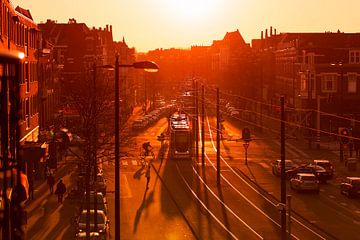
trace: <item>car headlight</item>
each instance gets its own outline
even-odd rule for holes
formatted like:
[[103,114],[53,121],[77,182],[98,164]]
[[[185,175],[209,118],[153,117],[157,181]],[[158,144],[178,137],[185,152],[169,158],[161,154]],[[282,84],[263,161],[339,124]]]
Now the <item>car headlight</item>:
[[104,230],[102,229],[100,229],[99,232],[100,233],[104,232]]

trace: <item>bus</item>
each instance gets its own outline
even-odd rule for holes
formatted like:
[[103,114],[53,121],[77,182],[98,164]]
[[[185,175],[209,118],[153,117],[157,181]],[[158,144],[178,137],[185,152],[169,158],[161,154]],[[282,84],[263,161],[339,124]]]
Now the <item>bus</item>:
[[191,136],[191,126],[188,115],[185,113],[174,113],[169,119],[170,142],[170,156],[173,158],[184,159],[191,158],[192,141]]

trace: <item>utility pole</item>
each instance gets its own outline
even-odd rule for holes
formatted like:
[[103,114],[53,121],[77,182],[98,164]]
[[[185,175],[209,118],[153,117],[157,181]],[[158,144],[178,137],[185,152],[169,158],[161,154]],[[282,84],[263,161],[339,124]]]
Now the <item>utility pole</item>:
[[[120,240],[120,175],[119,171],[120,169],[119,156],[120,140],[119,123],[120,119],[119,112],[119,57],[120,56],[116,55],[115,68],[115,153],[115,207],[115,240]],[[146,89],[145,87],[145,91],[146,93]]]
[[202,166],[204,166],[205,162],[205,106],[204,89],[204,85],[202,85],[202,117],[201,128],[202,136],[201,134],[202,140]]
[[287,199],[288,215],[288,240],[291,240],[291,200],[292,196],[291,195],[287,195]]
[[94,212],[95,212],[94,216],[94,220],[95,232],[97,231],[97,192],[96,186],[97,170],[97,125],[96,127],[97,121],[97,115],[96,90],[96,62],[94,62],[93,65],[93,102],[92,106],[93,110],[92,116],[93,120],[93,138],[92,142],[93,146],[92,151],[94,164],[93,169],[94,173],[93,171],[94,196]]
[[320,149],[320,127],[321,123],[320,120],[321,120],[320,115],[320,106],[321,102],[320,95],[317,95],[317,119],[316,121],[317,125],[316,123],[317,127],[316,125],[317,130],[316,135],[316,143],[317,149]]
[[219,88],[217,88],[217,140],[217,160],[217,183],[219,186],[220,182],[220,112],[219,95]]
[[195,85],[195,98],[196,96],[195,103],[195,110],[196,120],[195,118],[196,125],[195,130],[196,130],[195,134],[195,138],[196,142],[195,141],[196,157],[196,162],[198,162],[199,158],[199,108],[198,103],[199,105],[198,96],[198,83],[196,80]]
[[308,143],[308,148],[311,149],[312,147],[312,130],[310,128],[312,128],[313,124],[313,119],[312,114],[313,116],[312,105],[312,78],[310,76],[310,70],[307,70],[308,86],[308,109],[310,110],[309,125],[309,129],[308,134],[309,134]]
[[[281,139],[281,189],[281,203],[284,207],[286,204],[286,189],[285,168],[285,119],[284,100],[284,96],[281,96],[280,99],[281,119],[281,127],[280,125],[281,131],[280,137]],[[281,239],[284,240],[286,239],[286,209],[285,207],[281,209]]]

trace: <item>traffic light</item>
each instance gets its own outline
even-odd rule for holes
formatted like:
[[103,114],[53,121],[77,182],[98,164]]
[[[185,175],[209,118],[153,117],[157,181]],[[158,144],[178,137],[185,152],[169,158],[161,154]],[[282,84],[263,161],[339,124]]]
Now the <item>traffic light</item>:
[[247,142],[251,141],[251,136],[250,129],[246,127],[244,129],[243,127],[242,134],[242,139]]
[[350,132],[348,128],[342,128],[340,131],[340,135],[341,135],[340,139],[342,144],[347,144],[349,141]]

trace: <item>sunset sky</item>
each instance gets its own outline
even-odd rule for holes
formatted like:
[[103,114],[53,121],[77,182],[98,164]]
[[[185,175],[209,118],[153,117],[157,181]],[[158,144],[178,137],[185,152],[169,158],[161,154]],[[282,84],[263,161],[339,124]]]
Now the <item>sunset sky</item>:
[[135,47],[138,52],[152,50],[158,48],[168,48],[173,47],[188,48],[192,45],[210,45],[213,39],[222,39],[227,31],[239,30],[246,42],[250,43],[252,38],[259,38],[261,30],[273,26],[279,32],[320,32],[329,31],[360,32],[360,0],[228,0],[104,0],[100,1],[90,0],[13,0],[13,5],[22,7],[30,10],[36,23],[44,22],[48,19],[56,20],[60,23],[66,23],[69,18],[74,18],[79,22],[84,22],[89,27],[104,27],[108,24],[113,26],[113,36],[116,41],[121,40],[123,36],[130,47]]

